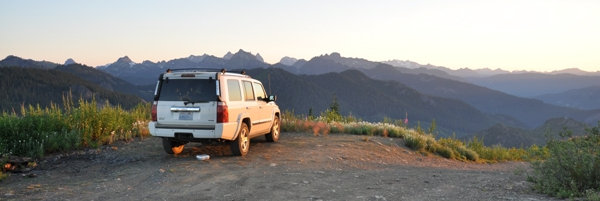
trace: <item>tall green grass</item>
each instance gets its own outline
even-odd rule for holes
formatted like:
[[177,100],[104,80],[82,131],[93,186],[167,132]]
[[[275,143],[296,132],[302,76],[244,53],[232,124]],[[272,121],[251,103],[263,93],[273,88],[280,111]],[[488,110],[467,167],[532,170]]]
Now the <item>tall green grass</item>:
[[542,159],[547,156],[547,149],[541,147],[533,146],[527,149],[519,148],[506,148],[499,146],[495,146],[489,147],[484,145],[482,140],[476,138],[466,143],[453,137],[443,138],[436,138],[432,133],[435,129],[430,128],[426,132],[418,126],[416,129],[409,128],[400,121],[396,121],[388,118],[385,119],[384,123],[376,123],[359,121],[354,118],[340,117],[330,118],[331,115],[326,114],[318,117],[308,118],[296,115],[289,111],[283,112],[282,130],[288,132],[308,132],[317,135],[327,135],[330,133],[344,133],[361,135],[391,137],[402,138],[407,147],[425,154],[432,153],[446,158],[467,161],[489,162]]
[[148,103],[143,103],[130,110],[125,110],[118,106],[113,106],[106,102],[99,104],[95,99],[88,101],[81,99],[74,103],[71,98],[66,97],[62,107],[55,104],[45,108],[39,106],[22,106],[20,112],[4,113],[0,114],[0,156],[12,155],[17,156],[25,156],[38,158],[47,153],[70,150],[85,147],[95,147],[105,144],[110,144],[117,140],[129,140],[138,136],[145,136],[149,134],[146,127],[150,114]]

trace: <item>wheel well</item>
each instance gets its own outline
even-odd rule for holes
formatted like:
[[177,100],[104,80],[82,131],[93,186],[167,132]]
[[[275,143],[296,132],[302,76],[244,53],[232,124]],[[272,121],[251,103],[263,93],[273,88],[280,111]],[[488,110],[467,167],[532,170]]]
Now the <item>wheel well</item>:
[[242,121],[244,124],[245,122],[249,130],[251,129],[251,122],[249,118],[244,118]]

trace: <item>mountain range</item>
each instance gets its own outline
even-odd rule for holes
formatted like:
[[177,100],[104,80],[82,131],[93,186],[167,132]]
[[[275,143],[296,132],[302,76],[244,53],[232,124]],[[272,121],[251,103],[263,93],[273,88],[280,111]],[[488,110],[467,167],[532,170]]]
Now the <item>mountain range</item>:
[[174,59],[169,61],[161,61],[156,63],[149,61],[144,61],[141,63],[136,63],[126,56],[119,58],[116,62],[102,66],[97,67],[97,68],[123,80],[124,80],[136,85],[151,85],[155,84],[159,74],[164,72],[168,69],[199,68],[225,69],[240,69],[265,68],[269,66],[259,54],[254,55],[241,49],[233,55],[230,51],[222,58],[206,54],[199,56],[190,55],[189,57],[185,58]]
[[[399,119],[408,113],[412,125],[420,121],[423,126],[435,119],[444,136],[456,131],[458,136],[470,136],[477,133],[481,134],[490,129],[494,131],[501,130],[507,135],[515,130],[507,129],[498,129],[500,125],[505,127],[530,130],[543,126],[551,118],[565,118],[594,125],[600,118],[600,110],[589,103],[581,104],[572,104],[582,99],[577,99],[556,94],[555,97],[564,97],[560,102],[554,101],[550,95],[527,98],[476,84],[474,80],[492,77],[516,77],[539,76],[543,78],[535,82],[547,82],[545,80],[567,75],[569,79],[592,80],[579,82],[562,89],[571,90],[589,87],[593,89],[593,83],[600,83],[595,73],[571,69],[552,73],[512,72],[486,69],[474,70],[466,69],[454,70],[432,65],[422,65],[409,61],[399,61],[375,62],[359,58],[346,58],[337,53],[325,54],[307,60],[284,57],[281,62],[273,65],[264,62],[260,55],[239,50],[236,54],[229,52],[221,58],[207,54],[158,62],[144,61],[138,64],[125,56],[112,63],[94,68],[79,64],[72,60],[67,60],[64,65],[41,62],[10,56],[0,62],[0,66],[15,66],[51,69],[66,72],[113,92],[132,94],[150,101],[158,75],[168,69],[188,68],[239,69],[246,69],[249,74],[262,81],[269,92],[279,96],[278,103],[282,109],[306,114],[310,108],[317,113],[326,109],[336,96],[344,114],[350,114],[369,121],[381,121],[384,116]],[[598,92],[584,90],[581,92],[576,90],[570,93],[590,93],[595,96]]]
[[[394,60],[382,62],[396,67],[403,68],[414,69],[413,73],[422,73],[469,83],[504,92],[505,93],[521,97],[534,98],[548,94],[555,94],[565,92],[569,90],[578,89],[594,86],[600,86],[600,71],[592,72],[583,71],[576,68],[572,68],[544,73],[531,71],[514,71],[512,72],[500,69],[481,69],[473,70],[465,68],[454,70],[445,67],[430,65],[431,64],[423,65],[410,61]],[[579,108],[583,110],[589,108]],[[410,73],[408,70],[404,73]]]
[[[299,74],[307,74],[309,75],[333,72],[340,72],[351,69],[357,69],[373,79],[395,81],[406,85],[420,92],[428,95],[454,99],[463,101],[473,106],[481,111],[505,119],[503,123],[508,125],[527,128],[533,128],[542,124],[546,119],[554,117],[570,117],[580,121],[593,122],[596,118],[598,111],[587,111],[571,108],[552,105],[535,99],[523,98],[473,84],[468,82],[445,78],[442,76],[434,76],[442,70],[432,70],[437,73],[416,73],[410,69],[401,67],[395,67],[388,64],[377,62],[371,62],[363,59],[347,58],[341,57],[337,52],[329,55],[322,55],[305,62],[291,66],[281,66],[282,69]],[[422,70],[428,70],[424,68],[419,68]]]

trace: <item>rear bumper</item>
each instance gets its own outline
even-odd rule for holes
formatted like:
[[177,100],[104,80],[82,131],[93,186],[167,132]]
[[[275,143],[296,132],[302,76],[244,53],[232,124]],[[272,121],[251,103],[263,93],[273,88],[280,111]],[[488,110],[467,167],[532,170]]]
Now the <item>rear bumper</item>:
[[162,137],[175,137],[175,134],[178,133],[192,134],[193,138],[200,139],[218,139],[233,140],[234,135],[237,130],[237,123],[220,123],[215,125],[214,129],[202,129],[180,128],[156,128],[156,122],[150,122],[148,125],[151,136]]

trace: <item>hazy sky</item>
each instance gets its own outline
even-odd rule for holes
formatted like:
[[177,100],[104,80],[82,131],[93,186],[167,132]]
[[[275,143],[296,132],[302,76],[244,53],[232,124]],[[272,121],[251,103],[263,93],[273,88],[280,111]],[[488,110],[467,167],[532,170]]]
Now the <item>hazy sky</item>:
[[600,1],[560,0],[509,0],[487,1],[480,0],[466,1],[462,0],[376,1],[307,1],[261,1],[182,1],[130,1],[88,0],[64,1],[0,0],[0,57],[12,55],[39,60],[45,60],[61,63],[70,57],[83,64],[95,66],[113,62],[119,57],[127,55],[135,62],[167,60],[205,53],[221,57],[228,51],[234,52],[240,49],[261,54],[268,63],[276,63],[284,56],[308,59],[325,53],[338,52],[343,56],[364,58],[374,61],[394,59],[410,60],[424,64],[428,63],[453,68],[501,68],[509,70],[531,70],[546,71],[576,67],[586,70],[600,71]]

